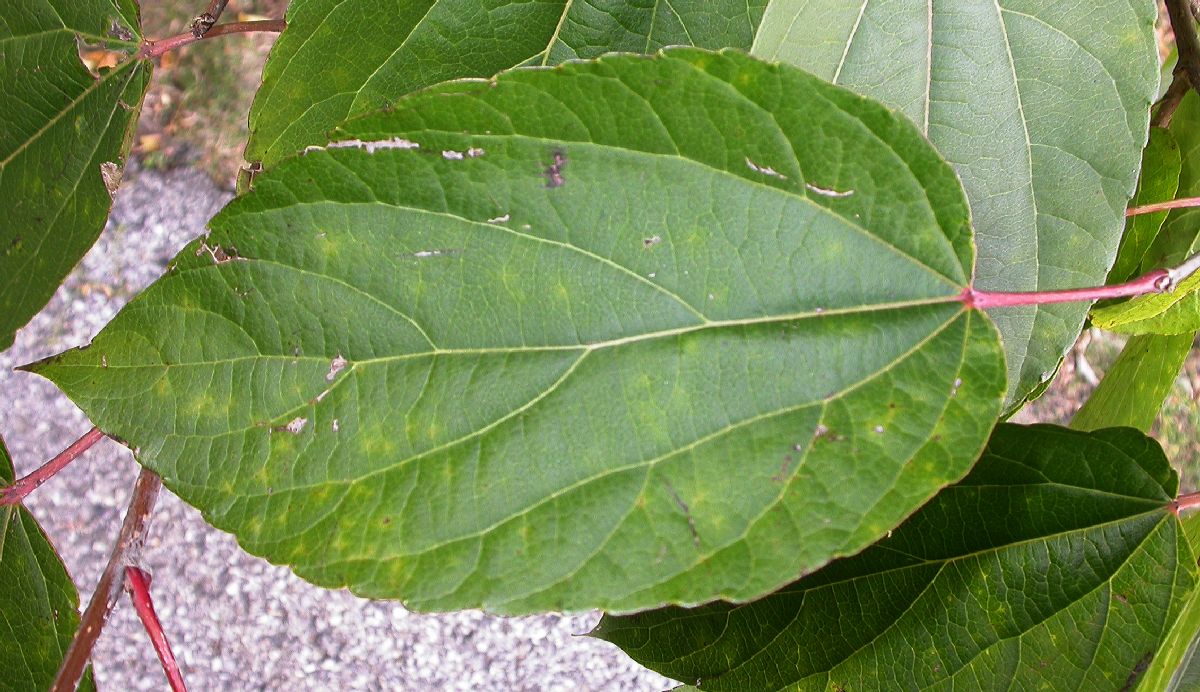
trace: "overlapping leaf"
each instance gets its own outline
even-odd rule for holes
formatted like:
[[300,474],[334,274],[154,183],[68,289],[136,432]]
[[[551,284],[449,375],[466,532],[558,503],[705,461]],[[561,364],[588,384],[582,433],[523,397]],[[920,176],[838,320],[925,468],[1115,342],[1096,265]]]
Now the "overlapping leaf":
[[[979,254],[975,275],[978,289],[1022,291],[1080,287],[1102,283],[1113,260],[1123,224],[1123,212],[1133,190],[1148,124],[1148,108],[1158,86],[1154,1],[1104,0],[1086,3],[1023,0],[960,0],[938,3],[921,0],[775,0],[764,14],[752,51],[758,56],[788,61],[896,107],[918,124],[959,173],[971,204]],[[1068,304],[1000,310],[992,314],[1002,333],[1008,358],[1010,403],[1016,403],[1051,375],[1065,350],[1075,341],[1086,313],[1086,305]]]
[[[0,510],[0,669],[2,676],[0,687],[13,690],[44,690],[49,688],[62,661],[63,656],[79,624],[78,595],[74,584],[48,540],[30,513],[20,506],[2,506]],[[13,467],[4,443],[0,439],[0,488],[9,485],[14,479]],[[80,689],[93,690],[90,673],[84,679]]]
[[625,617],[606,617],[595,634],[615,643],[642,664],[671,677],[711,690],[1010,689],[1133,689],[1195,583],[1195,559],[1176,516],[1167,508],[1176,491],[1176,477],[1157,443],[1128,427],[1083,433],[1048,426],[999,426],[979,463],[963,481],[943,491],[891,535],[859,555],[835,563],[759,601],[743,605],[716,604],[690,610],[672,608]]
[[127,144],[150,75],[148,62],[128,60],[94,74],[81,62],[81,50],[103,55],[106,50],[132,52],[139,32],[137,8],[133,0],[9,0],[0,27],[0,93],[5,94],[0,113],[0,349],[12,344],[13,334],[49,300],[57,286],[100,234],[111,206],[110,190],[119,180]]
[[1133,335],[1146,334],[1174,335],[1195,333],[1200,327],[1200,272],[1182,281],[1174,291],[1142,296],[1127,302],[1096,309],[1092,313],[1092,323],[1106,330]]
[[[1129,334],[1152,334],[1175,335],[1196,332],[1200,327],[1200,276],[1192,276],[1170,293],[1149,295],[1094,309],[1092,316],[1093,323],[1106,329]],[[1152,269],[1177,265],[1200,249],[1200,209],[1186,208],[1171,211],[1142,260],[1140,270],[1144,272]],[[1181,165],[1176,195],[1180,197],[1200,196],[1200,95],[1191,91],[1180,104],[1171,121],[1170,130],[1179,147]]]
[[[1188,692],[1200,687],[1200,633],[1200,589],[1194,589],[1186,601],[1179,616],[1156,652],[1137,689],[1147,692]],[[1182,520],[1181,524],[1194,555],[1200,555],[1200,514],[1193,513]]]
[[649,52],[671,45],[691,45],[708,48],[749,47],[767,0],[579,0],[423,0],[398,4],[389,0],[294,0],[288,10],[288,27],[275,46],[264,72],[263,83],[252,108],[246,158],[269,167],[306,146],[326,144],[329,132],[345,118],[370,112],[422,87],[461,77],[484,77],[521,64],[556,64],[570,58],[591,58],[610,51]]
[[1127,426],[1149,432],[1165,399],[1169,394],[1192,346],[1194,334],[1190,333],[1172,336],[1150,335],[1135,336],[1127,342],[1117,359],[1105,374],[1103,379],[1071,421],[1071,427],[1081,430],[1093,430],[1106,427]]
[[169,274],[132,302],[90,345],[34,366],[71,396],[101,428],[130,442],[143,463],[251,551],[290,565],[309,580],[430,610],[479,606],[503,612],[600,607],[621,610],[762,595],[835,557],[862,549],[971,466],[999,412],[1004,390],[1003,353],[990,321],[959,302],[973,259],[966,203],[951,169],[910,124],[877,104],[795,70],[728,53],[680,50],[653,59],[624,56],[444,86],[401,100],[393,111],[346,125],[343,143],[284,162],[213,220],[211,236],[181,252]]
[[[1141,170],[1136,193],[1130,206],[1138,206],[1170,200],[1174,198],[1178,189],[1181,165],[1179,146],[1169,128],[1151,128],[1148,142],[1143,154]],[[1167,211],[1136,215],[1128,219],[1115,262],[1108,278],[1108,283],[1120,283],[1134,278],[1167,217]]]

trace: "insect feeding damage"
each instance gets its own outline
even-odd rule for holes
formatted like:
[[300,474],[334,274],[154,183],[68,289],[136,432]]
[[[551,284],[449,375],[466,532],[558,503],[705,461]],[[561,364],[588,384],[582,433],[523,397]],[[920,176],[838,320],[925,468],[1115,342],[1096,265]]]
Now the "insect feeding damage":
[[122,178],[122,170],[115,162],[104,162],[100,164],[100,172],[106,189],[110,197],[112,197],[121,184]]
[[296,417],[290,421],[285,425],[272,428],[272,431],[279,432],[287,432],[294,435],[300,434],[308,422],[308,419],[304,417]]
[[475,147],[471,147],[465,151],[449,150],[442,150],[442,156],[447,160],[462,160],[465,158],[477,158],[482,156],[486,153],[484,149]]
[[419,143],[399,137],[395,137],[387,140],[366,141],[355,139],[331,142],[324,146],[312,145],[306,147],[302,153],[306,154],[315,151],[323,151],[328,149],[349,148],[363,149],[369,154],[373,154],[379,150],[399,149],[403,150],[420,149]]
[[207,252],[213,260],[215,264],[222,264],[236,260],[245,261],[245,258],[240,257],[236,248],[232,245],[224,248],[217,246],[209,246],[206,241],[201,241],[194,254],[199,257]]
[[342,355],[338,354],[335,358],[332,359],[329,370],[325,377],[326,381],[332,382],[341,371],[348,365],[348,361]]
[[568,161],[565,153],[561,150],[557,150],[553,152],[552,163],[544,169],[543,174],[547,180],[546,187],[550,189],[561,187],[565,184],[565,179],[563,176],[563,171]]
[[777,171],[769,166],[761,166],[757,164],[748,157],[746,157],[745,161],[749,169],[757,173],[758,173],[783,180],[788,180],[787,176]]

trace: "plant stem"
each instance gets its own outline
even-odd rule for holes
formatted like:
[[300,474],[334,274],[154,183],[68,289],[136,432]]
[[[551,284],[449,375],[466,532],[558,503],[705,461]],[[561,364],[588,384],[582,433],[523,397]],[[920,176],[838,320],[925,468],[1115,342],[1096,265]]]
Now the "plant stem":
[[207,10],[194,19],[191,26],[191,33],[198,39],[203,38],[218,20],[228,3],[228,0],[211,0]]
[[90,657],[91,652],[107,618],[120,594],[120,583],[125,577],[124,567],[137,557],[143,544],[151,513],[162,484],[157,474],[143,468],[138,477],[116,543],[87,608],[84,612],[78,629],[68,649],[51,688],[52,692],[74,692]]
[[136,566],[128,565],[125,569],[125,582],[136,610],[154,646],[173,692],[186,692],[186,686],[166,636],[154,608],[150,592],[150,576],[146,571]]
[[1056,303],[1091,301],[1174,291],[1179,284],[1200,269],[1200,253],[1197,253],[1175,268],[1154,270],[1140,277],[1121,284],[1089,288],[1027,292],[987,292],[966,288],[958,299],[968,307],[982,309],[1036,305]]
[[28,495],[64,468],[106,435],[94,426],[86,433],[55,457],[33,472],[16,481],[11,485],[0,490],[0,506],[19,504]]
[[1184,510],[1200,507],[1200,492],[1195,492],[1180,496],[1173,501],[1170,506],[1172,511],[1177,515]]
[[1175,38],[1178,54],[1178,63],[1188,78],[1193,88],[1200,88],[1200,37],[1197,33],[1197,22],[1190,5],[1190,0],[1164,0]]
[[282,18],[256,21],[226,23],[212,27],[199,37],[192,31],[156,41],[145,41],[136,55],[136,59],[152,59],[172,50],[206,39],[229,34],[261,32],[282,32],[286,27],[286,23]]
[[1177,66],[1173,73],[1173,79],[1167,90],[1156,106],[1150,124],[1154,127],[1167,128],[1175,111],[1190,88],[1190,83],[1185,72]]
[[1200,207],[1200,197],[1189,197],[1187,198],[1182,198],[1130,208],[1126,210],[1125,216],[1130,217],[1138,215],[1183,208],[1191,208]]

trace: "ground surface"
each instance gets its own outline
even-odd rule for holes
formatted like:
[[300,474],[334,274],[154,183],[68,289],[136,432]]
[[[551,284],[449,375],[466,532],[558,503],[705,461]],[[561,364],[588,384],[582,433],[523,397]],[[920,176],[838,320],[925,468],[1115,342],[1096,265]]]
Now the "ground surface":
[[[599,614],[498,619],[475,611],[441,615],[413,615],[396,603],[369,601],[308,585],[288,571],[242,552],[232,537],[206,525],[198,512],[165,490],[157,506],[143,561],[152,574],[155,603],[191,690],[663,690],[675,684],[637,666],[613,645],[579,635],[591,629]],[[132,295],[158,277],[178,248],[203,231],[203,223],[230,198],[199,170],[129,171],[104,235],[36,320],[19,332],[14,347],[0,355],[0,427],[21,476],[51,457],[90,427],[84,415],[48,382],[11,368],[86,343]],[[30,497],[27,504],[49,534],[86,601],[107,560],[138,468],[127,449],[106,440]],[[165,679],[130,604],[123,599],[103,632],[94,656],[97,682],[102,690],[160,690]]]

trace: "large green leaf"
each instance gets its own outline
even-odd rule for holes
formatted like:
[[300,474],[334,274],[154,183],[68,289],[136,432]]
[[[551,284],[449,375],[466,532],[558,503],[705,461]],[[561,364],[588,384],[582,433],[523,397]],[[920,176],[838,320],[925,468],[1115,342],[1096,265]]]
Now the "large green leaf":
[[[1179,146],[1170,130],[1156,127],[1151,129],[1148,143],[1143,153],[1141,171],[1136,192],[1130,206],[1139,206],[1173,199],[1178,189],[1181,165]],[[1136,215],[1128,219],[1115,262],[1108,276],[1108,282],[1115,284],[1134,278],[1167,217],[1168,211]]]
[[263,84],[252,106],[246,158],[269,167],[306,146],[326,144],[329,132],[345,118],[373,111],[414,90],[457,77],[484,77],[521,64],[555,64],[567,59],[595,57],[609,51],[650,52],[669,45],[691,45],[708,48],[749,47],[767,0],[493,0],[422,0],[398,4],[391,0],[293,0],[288,10],[288,27],[276,44],[264,71]]
[[1048,426],[1021,427],[1006,424],[997,428],[984,455],[966,479],[945,490],[887,538],[857,556],[837,562],[761,600],[745,605],[715,604],[691,610],[671,608],[625,617],[605,617],[595,634],[619,645],[642,665],[707,690],[1020,689],[1091,690],[1131,689],[1195,585],[1195,558],[1169,505],[1176,491],[1176,476],[1155,441],[1127,427],[1084,433]]
[[1149,432],[1191,349],[1194,333],[1171,336],[1147,335],[1131,337],[1096,389],[1072,419],[1071,427],[1080,430],[1093,430],[1106,427],[1127,426]]
[[0,350],[12,343],[13,334],[48,301],[61,281],[91,246],[103,228],[111,206],[110,188],[118,182],[130,136],[150,75],[149,62],[129,60],[93,75],[80,60],[80,47],[92,45],[130,52],[136,49],[139,29],[137,10],[134,0],[7,0],[0,26],[0,91],[5,97],[0,112]]
[[[1200,635],[1200,589],[1193,589],[1182,610],[1153,659],[1138,687],[1143,692],[1191,692],[1200,688]],[[1200,555],[1200,514],[1194,513],[1180,521],[1193,554]]]
[[[1157,8],[1152,0],[1100,0],[1084,3],[1061,0],[861,0],[774,0],[766,11],[752,50],[757,56],[784,60],[897,107],[921,127],[961,176],[971,206],[979,253],[975,274],[979,290],[1023,291],[1081,287],[1102,283],[1113,260],[1123,225],[1123,213],[1135,185],[1140,154],[1147,135],[1148,109],[1159,82],[1154,24]],[[1003,336],[1008,362],[1010,403],[1018,402],[1050,375],[1079,332],[1088,307],[1082,303],[998,310],[992,314]]]
[[211,222],[212,235],[181,252],[169,274],[132,302],[90,345],[34,366],[71,396],[102,429],[126,439],[164,482],[255,553],[292,565],[309,580],[428,609],[480,606],[503,612],[600,607],[621,610],[761,595],[830,560],[862,549],[971,466],[999,412],[1005,386],[1002,350],[990,320],[959,302],[973,261],[967,207],[952,170],[909,123],[877,104],[790,67],[768,65],[739,54],[687,49],[652,58],[623,56],[448,85],[404,99],[391,112],[346,125],[343,143],[285,161]]
[[[7,690],[44,690],[49,688],[62,661],[63,656],[79,624],[79,598],[74,583],[33,516],[21,506],[0,506],[0,672],[0,688]],[[9,485],[14,479],[13,466],[4,443],[0,439],[0,488]],[[79,689],[94,689],[89,671]]]

